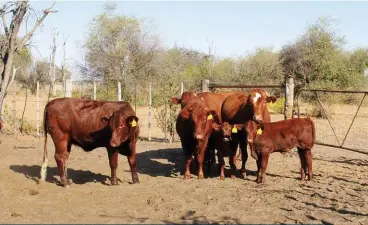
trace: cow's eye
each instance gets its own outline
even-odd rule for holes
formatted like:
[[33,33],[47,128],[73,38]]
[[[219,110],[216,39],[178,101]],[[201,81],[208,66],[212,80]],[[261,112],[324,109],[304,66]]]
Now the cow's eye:
[[124,124],[122,124],[118,127],[123,128],[124,126]]

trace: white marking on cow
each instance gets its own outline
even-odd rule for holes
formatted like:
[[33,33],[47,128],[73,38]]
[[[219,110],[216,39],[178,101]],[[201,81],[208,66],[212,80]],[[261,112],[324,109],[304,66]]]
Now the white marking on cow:
[[46,158],[42,165],[41,172],[41,179],[39,180],[44,181],[45,181],[47,173],[48,159]]
[[255,103],[256,103],[261,96],[261,94],[260,94],[257,92],[256,91],[255,97],[253,99]]

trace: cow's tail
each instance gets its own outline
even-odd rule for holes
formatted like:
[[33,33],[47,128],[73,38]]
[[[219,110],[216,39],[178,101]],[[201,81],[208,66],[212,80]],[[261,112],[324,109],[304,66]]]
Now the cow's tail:
[[315,125],[313,121],[308,117],[307,119],[309,120],[312,126],[312,142],[313,146],[315,143],[315,139],[316,135],[315,130]]
[[48,104],[47,104],[44,111],[44,122],[43,120],[44,128],[44,149],[43,162],[40,173],[41,177],[40,181],[45,181],[47,173],[48,160],[47,145],[47,137],[48,127],[47,120],[48,122],[47,114]]

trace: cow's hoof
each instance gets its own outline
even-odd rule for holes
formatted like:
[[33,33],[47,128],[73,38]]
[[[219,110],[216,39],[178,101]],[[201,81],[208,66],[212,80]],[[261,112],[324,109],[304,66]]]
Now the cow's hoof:
[[218,178],[221,180],[225,180],[225,176],[223,175],[222,175]]
[[243,179],[246,179],[246,172],[242,172],[241,174]]
[[231,179],[235,179],[237,177],[235,175],[231,175]]
[[199,175],[198,178],[199,179],[204,179],[204,176],[203,175]]
[[184,175],[184,179],[183,177],[184,180],[190,179],[190,175]]
[[141,182],[138,180],[140,179],[136,178],[134,179],[133,180],[133,184],[137,184]]
[[111,185],[118,185],[118,183],[117,178],[112,178],[110,179]]

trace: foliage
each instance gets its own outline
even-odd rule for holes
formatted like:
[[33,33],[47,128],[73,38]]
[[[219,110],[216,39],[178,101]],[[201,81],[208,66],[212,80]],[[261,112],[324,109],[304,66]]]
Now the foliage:
[[285,97],[280,97],[282,98],[278,98],[276,102],[272,103],[273,102],[268,103],[267,107],[269,108],[272,113],[277,114],[282,114],[284,113],[285,101]]

